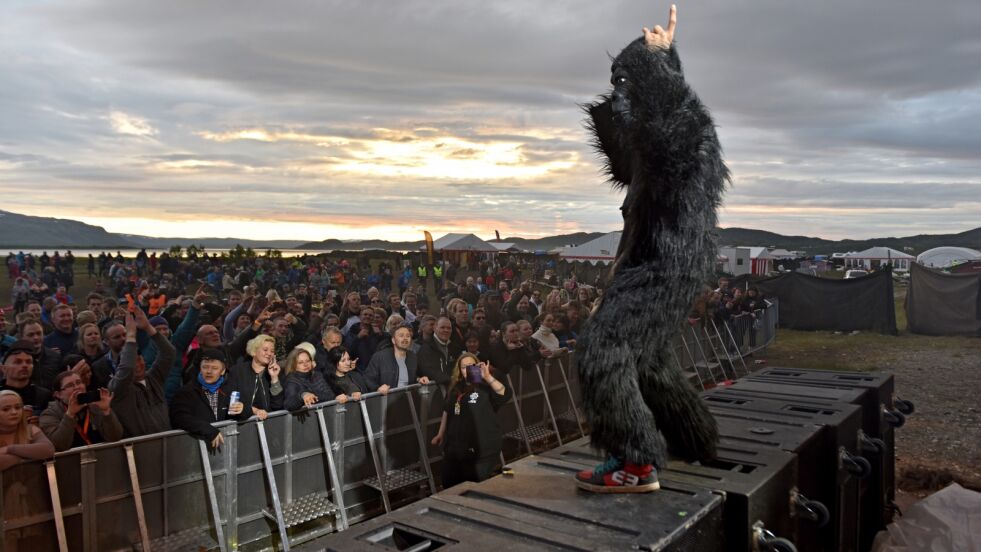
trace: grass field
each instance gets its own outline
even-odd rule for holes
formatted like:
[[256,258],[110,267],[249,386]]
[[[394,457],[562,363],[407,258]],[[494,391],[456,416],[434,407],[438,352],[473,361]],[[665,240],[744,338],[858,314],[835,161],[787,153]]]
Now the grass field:
[[905,353],[912,351],[920,352],[933,350],[940,351],[955,358],[976,356],[981,359],[981,340],[970,337],[943,337],[919,335],[908,332],[906,314],[903,306],[907,288],[903,285],[895,285],[895,307],[898,335],[893,336],[869,332],[835,334],[828,331],[796,331],[782,328],[778,330],[774,344],[766,349],[765,356],[769,364],[777,366],[789,366],[805,368],[866,371],[888,369]]

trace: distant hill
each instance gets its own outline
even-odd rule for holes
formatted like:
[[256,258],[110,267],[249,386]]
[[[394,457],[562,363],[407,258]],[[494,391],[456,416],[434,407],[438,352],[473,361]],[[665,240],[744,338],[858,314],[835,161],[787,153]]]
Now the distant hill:
[[925,234],[903,237],[890,237],[861,240],[840,240],[836,241],[813,237],[799,236],[784,236],[779,234],[758,230],[739,228],[728,228],[718,229],[719,245],[740,246],[763,246],[781,248],[794,251],[802,251],[812,254],[830,254],[836,252],[861,251],[876,246],[884,246],[902,251],[908,247],[914,255],[935,247],[944,246],[958,246],[981,250],[981,227],[956,234]]
[[303,242],[299,240],[247,240],[232,238],[161,238],[108,232],[104,228],[69,219],[31,216],[0,210],[0,248],[17,248],[21,249],[44,248],[105,248],[122,249],[141,248],[166,249],[173,245],[187,246],[192,244],[203,245],[207,248],[222,249],[234,248],[236,244],[257,249],[291,249]]
[[417,250],[424,245],[424,240],[414,241],[407,241],[395,242],[375,239],[371,240],[350,240],[328,239],[318,242],[310,242],[301,244],[295,248],[298,249],[325,250],[338,251],[385,250],[390,251],[402,251]]
[[[391,242],[384,240],[345,240],[330,239],[319,242],[311,242],[300,245],[296,249],[345,250],[365,250],[376,249],[396,251],[415,251],[423,247],[425,242],[422,240],[410,242]],[[569,245],[579,245],[604,234],[599,232],[589,233],[580,232],[572,234],[561,235],[535,239],[516,237],[509,237],[499,240],[502,243],[514,243],[516,247],[527,251],[548,250]],[[497,242],[498,240],[486,240],[490,242]],[[439,235],[433,237],[438,239]]]
[[80,248],[127,248],[138,247],[137,244],[118,234],[107,232],[104,228],[68,219],[29,216],[7,211],[0,211],[0,247],[11,248],[75,247]]
[[[166,249],[173,245],[187,246],[193,244],[215,249],[233,248],[237,244],[258,250],[271,249],[347,250],[351,251],[376,249],[396,251],[416,251],[424,245],[424,241],[348,240],[330,239],[318,242],[304,242],[300,240],[249,240],[234,238],[161,238],[108,232],[103,228],[68,219],[29,216],[0,210],[0,248],[10,249],[45,248],[141,248]],[[809,254],[829,254],[835,252],[859,251],[875,246],[885,246],[900,250],[908,247],[914,255],[937,246],[958,246],[981,250],[981,227],[955,234],[926,234],[904,237],[890,237],[861,240],[841,240],[837,241],[805,236],[787,236],[767,231],[734,227],[717,229],[719,245],[728,246],[765,246],[805,252]],[[601,236],[602,232],[580,232],[539,238],[506,237],[498,241],[512,243],[520,249],[530,251],[542,250],[547,251],[566,246],[579,245]]]
[[216,249],[233,249],[237,244],[245,248],[262,249],[296,249],[303,242],[299,240],[251,240],[232,238],[190,238],[168,237],[161,238],[126,234],[119,234],[128,240],[136,243],[140,247],[160,249],[167,249],[174,244],[183,247],[191,245],[203,245],[207,248]]

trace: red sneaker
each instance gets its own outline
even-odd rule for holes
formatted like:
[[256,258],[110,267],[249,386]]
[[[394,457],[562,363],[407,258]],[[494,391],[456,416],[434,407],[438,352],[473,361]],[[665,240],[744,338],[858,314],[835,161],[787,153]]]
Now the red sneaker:
[[618,459],[612,457],[604,463],[591,470],[586,470],[577,474],[576,479],[578,487],[587,491],[601,493],[640,493],[654,491],[660,489],[656,471],[652,464],[641,465],[630,463],[624,463]]

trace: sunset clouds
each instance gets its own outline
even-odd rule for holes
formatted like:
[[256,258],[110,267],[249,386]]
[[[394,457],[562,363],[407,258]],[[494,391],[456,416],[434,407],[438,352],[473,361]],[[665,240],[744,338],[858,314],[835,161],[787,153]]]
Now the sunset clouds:
[[[125,233],[314,240],[340,238],[418,239],[422,229],[527,236],[618,228],[620,197],[603,182],[597,157],[590,149],[579,106],[608,89],[609,57],[647,26],[663,22],[668,6],[647,2],[361,2],[286,3],[103,1],[13,1],[0,4],[0,189],[7,211],[84,220]],[[735,181],[722,210],[722,224],[828,237],[861,237],[961,231],[981,225],[981,11],[972,0],[929,6],[910,1],[833,2],[806,5],[768,0],[749,4],[714,1],[679,5],[678,47],[690,82],[713,112]]]

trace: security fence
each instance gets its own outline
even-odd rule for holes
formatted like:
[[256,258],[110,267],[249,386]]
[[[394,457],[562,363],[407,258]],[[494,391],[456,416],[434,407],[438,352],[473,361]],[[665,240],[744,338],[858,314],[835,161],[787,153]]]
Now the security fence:
[[[183,432],[174,431],[75,449],[57,454],[52,461],[24,463],[0,473],[3,508],[0,549],[7,551],[70,550],[93,551],[120,550],[284,550],[436,492],[434,472],[441,461],[440,451],[430,443],[441,417],[445,394],[438,385],[413,385],[388,392],[364,394],[361,401],[329,402],[294,412],[274,412],[265,420],[216,423],[226,442],[216,450]],[[578,384],[568,358],[552,360],[508,376],[516,399],[500,410],[502,429],[518,445],[505,449],[512,458],[585,432],[578,406]]]
[[689,319],[674,340],[672,351],[674,361],[698,388],[707,388],[732,380],[749,373],[745,357],[765,348],[775,339],[779,316],[779,302],[774,298],[767,308],[739,314],[724,320],[717,320],[713,317]]

